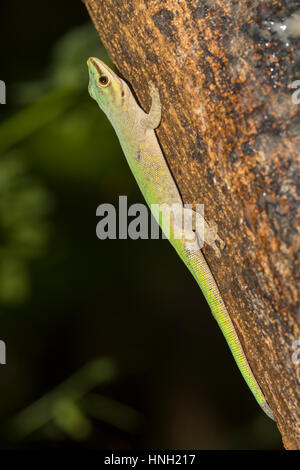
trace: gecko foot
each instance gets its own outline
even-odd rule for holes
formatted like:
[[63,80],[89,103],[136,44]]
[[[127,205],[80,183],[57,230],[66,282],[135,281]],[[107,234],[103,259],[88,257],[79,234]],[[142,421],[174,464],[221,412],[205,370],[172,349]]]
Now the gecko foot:
[[152,81],[150,81],[149,84],[149,89],[152,100],[151,108],[148,115],[141,120],[141,125],[146,129],[154,129],[158,127],[161,119],[161,106],[159,92],[158,90]]
[[158,90],[155,85],[153,81],[150,80],[149,83],[149,91],[152,99],[155,94],[158,94]]
[[[215,252],[215,254],[219,259],[221,256],[221,251],[219,250],[223,250],[225,246],[224,242],[217,233],[218,229],[216,222],[212,221],[209,223],[205,223],[204,234],[204,240],[208,245],[212,247]],[[220,249],[216,243],[217,241],[220,245]]]
[[193,231],[196,232],[199,248],[202,249],[204,243],[205,243],[212,247],[217,257],[220,258],[221,254],[220,250],[224,250],[225,244],[218,234],[217,232],[218,230],[217,224],[213,221],[209,223],[207,223],[203,216],[198,212],[191,209],[185,209],[185,215],[189,215],[193,217],[192,222]]

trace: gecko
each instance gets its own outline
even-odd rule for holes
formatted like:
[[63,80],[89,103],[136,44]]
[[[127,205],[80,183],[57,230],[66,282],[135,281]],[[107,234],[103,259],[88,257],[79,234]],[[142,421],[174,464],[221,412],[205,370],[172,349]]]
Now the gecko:
[[[126,82],[122,79],[103,62],[99,58],[91,57],[87,60],[89,75],[89,84],[88,89],[90,96],[94,99],[110,121],[118,137],[121,147],[138,185],[150,209],[155,205],[161,205],[167,207],[173,206],[177,208],[170,220],[169,213],[162,211],[161,215],[153,214],[164,232],[167,228],[167,223],[173,223],[173,230],[168,238],[172,245],[195,279],[202,291],[214,316],[222,331],[237,364],[245,380],[256,400],[263,410],[270,418],[274,419],[273,414],[247,360],[245,353],[214,277],[201,250],[204,242],[214,249],[217,256],[221,256],[218,243],[223,250],[224,245],[218,234],[215,226],[206,222],[202,216],[190,208],[185,210],[182,198],[162,151],[155,132],[161,121],[161,104],[158,89],[150,81],[150,93],[152,100],[151,108],[148,114],[140,107]],[[190,223],[180,231],[181,236],[174,236],[174,228],[181,227],[182,214],[187,215]],[[195,224],[200,217],[204,230],[197,230],[200,224]]]

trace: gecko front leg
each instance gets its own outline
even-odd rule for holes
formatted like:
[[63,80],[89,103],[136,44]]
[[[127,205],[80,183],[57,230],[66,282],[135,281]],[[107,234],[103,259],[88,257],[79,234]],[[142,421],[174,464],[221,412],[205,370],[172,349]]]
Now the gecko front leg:
[[146,129],[150,129],[152,130],[157,128],[158,127],[161,120],[161,104],[158,89],[157,89],[152,81],[149,82],[150,89],[150,93],[152,100],[151,108],[148,115],[141,120],[141,126],[145,128]]

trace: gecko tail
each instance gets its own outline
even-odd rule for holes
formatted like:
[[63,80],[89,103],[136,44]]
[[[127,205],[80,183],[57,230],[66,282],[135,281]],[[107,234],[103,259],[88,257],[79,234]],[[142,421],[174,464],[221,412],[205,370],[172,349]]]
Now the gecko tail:
[[274,415],[273,414],[267,402],[267,401],[262,402],[264,403],[260,403],[260,405],[262,409],[266,414],[268,417],[274,421],[275,421]]
[[[253,394],[257,402],[268,417],[275,421],[273,414],[257,381],[253,373],[235,328],[219,290],[212,273],[209,268],[203,255],[201,250],[189,249],[186,245],[181,249],[176,250],[192,273],[201,289],[210,307],[214,317],[219,325],[237,364],[245,380]],[[179,247],[174,245],[176,249]]]

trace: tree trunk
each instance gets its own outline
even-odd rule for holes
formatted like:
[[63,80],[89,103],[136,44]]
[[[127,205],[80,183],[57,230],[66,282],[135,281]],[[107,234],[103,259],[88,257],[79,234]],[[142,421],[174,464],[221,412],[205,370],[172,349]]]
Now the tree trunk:
[[150,102],[148,84],[151,79],[159,89],[162,103],[162,122],[156,133],[185,203],[205,203],[205,219],[217,222],[220,236],[227,243],[220,260],[216,258],[212,249],[206,246],[204,252],[224,299],[245,350],[248,360],[274,414],[286,448],[300,450],[300,333],[298,275],[299,269],[299,187],[297,183],[299,172],[300,138],[300,106],[295,81],[300,79],[300,15],[300,1],[289,1],[235,0],[84,0],[103,42],[119,71],[132,87],[145,110],[149,110]]

